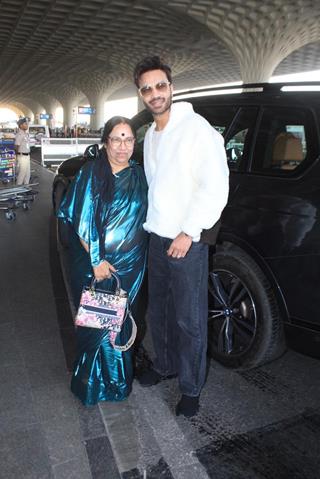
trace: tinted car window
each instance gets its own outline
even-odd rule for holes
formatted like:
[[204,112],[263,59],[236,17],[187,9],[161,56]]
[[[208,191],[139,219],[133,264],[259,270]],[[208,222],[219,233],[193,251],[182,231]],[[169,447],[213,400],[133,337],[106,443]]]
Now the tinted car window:
[[200,105],[194,104],[194,110],[205,118],[219,133],[223,134],[227,131],[235,116],[238,110],[238,107],[233,105],[225,105],[221,106],[213,105]]
[[252,136],[254,127],[256,123],[258,108],[254,107],[247,107],[243,108],[238,105],[212,105],[194,105],[195,111],[204,116],[211,125],[225,137],[225,145],[228,163],[230,170],[239,171],[244,169],[246,165],[247,150],[249,152],[249,140]]
[[239,171],[245,169],[249,150],[250,140],[252,138],[258,112],[258,108],[252,107],[240,108],[237,115],[226,134],[225,138],[226,142],[225,146],[226,150],[228,165],[231,170]]
[[253,156],[252,171],[262,173],[277,175],[289,175],[296,170],[300,171],[302,167],[308,163],[314,156],[314,148],[315,142],[314,135],[315,127],[313,118],[311,112],[305,108],[269,107],[263,109],[260,125],[258,132]]

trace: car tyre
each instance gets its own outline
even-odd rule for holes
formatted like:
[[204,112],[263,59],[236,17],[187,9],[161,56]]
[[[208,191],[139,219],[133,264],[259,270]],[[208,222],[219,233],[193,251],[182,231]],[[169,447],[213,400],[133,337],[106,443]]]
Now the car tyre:
[[227,367],[245,369],[256,367],[268,362],[280,356],[285,350],[283,323],[276,298],[270,283],[260,267],[250,256],[243,251],[231,245],[210,256],[209,269],[209,295],[208,350],[210,355]]

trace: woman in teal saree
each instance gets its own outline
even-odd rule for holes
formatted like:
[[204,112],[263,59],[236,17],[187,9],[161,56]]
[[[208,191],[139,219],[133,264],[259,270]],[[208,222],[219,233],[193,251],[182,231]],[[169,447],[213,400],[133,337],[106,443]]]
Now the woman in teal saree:
[[[143,169],[131,159],[134,147],[135,135],[130,120],[123,117],[114,117],[106,123],[102,137],[103,146],[99,151],[98,157],[93,161],[88,161],[81,169],[71,184],[58,212],[58,216],[71,224],[73,232],[69,248],[71,269],[70,273],[72,293],[75,305],[79,304],[82,287],[90,285],[93,275],[98,282],[99,289],[114,290],[111,272],[116,272],[120,279],[122,288],[127,291],[130,302],[134,303],[144,275],[146,260],[147,234],[143,229],[147,206],[147,186]],[[86,405],[91,405],[103,400],[118,401],[125,399],[131,391],[133,377],[132,348],[123,352],[114,349],[110,343],[108,331],[93,328],[77,327],[77,355],[72,376],[71,387],[74,394]],[[123,345],[130,335],[128,320],[119,335],[119,340]]]

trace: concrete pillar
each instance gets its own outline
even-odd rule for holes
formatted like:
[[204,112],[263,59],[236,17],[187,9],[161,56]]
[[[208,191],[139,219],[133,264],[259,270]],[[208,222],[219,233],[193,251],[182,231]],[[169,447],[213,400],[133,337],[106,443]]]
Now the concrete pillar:
[[79,106],[73,103],[75,102],[62,102],[63,112],[63,118],[64,118],[63,122],[65,126],[70,127],[74,126],[77,120],[77,106]]
[[96,109],[96,113],[93,115],[91,117],[90,125],[92,129],[97,130],[102,127],[104,126],[104,105],[105,101],[104,98],[101,102],[97,103],[94,107]]
[[46,112],[47,113],[52,115],[52,119],[44,120],[46,125],[48,125],[50,129],[51,128],[54,128],[55,126],[56,121],[55,114],[57,107],[60,105],[58,101],[54,99],[49,99],[45,101],[43,101],[43,102]]
[[40,118],[40,113],[42,113],[42,111],[37,111],[34,116],[34,122],[35,124],[39,124],[41,123]]
[[100,93],[102,92],[98,93],[92,94],[87,94],[90,104],[91,108],[92,108],[96,109],[95,114],[92,115],[90,121],[90,127],[94,130],[98,130],[102,127],[103,127],[105,122],[104,119],[104,107],[106,99],[106,93]]
[[30,118],[30,122],[33,123],[34,121],[34,114],[31,109],[30,109],[26,107],[25,108],[23,111],[23,115],[26,117]]
[[14,103],[23,113],[23,115],[29,117],[32,123],[35,123],[35,113],[43,110],[43,106],[38,102],[30,98],[24,98],[22,99],[17,99]]

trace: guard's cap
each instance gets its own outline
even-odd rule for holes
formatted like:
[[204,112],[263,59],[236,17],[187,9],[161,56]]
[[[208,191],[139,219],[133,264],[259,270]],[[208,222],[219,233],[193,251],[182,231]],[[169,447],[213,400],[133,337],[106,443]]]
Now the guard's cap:
[[25,117],[21,118],[17,121],[18,126],[22,125],[23,123],[27,123],[28,121],[29,120]]

